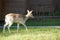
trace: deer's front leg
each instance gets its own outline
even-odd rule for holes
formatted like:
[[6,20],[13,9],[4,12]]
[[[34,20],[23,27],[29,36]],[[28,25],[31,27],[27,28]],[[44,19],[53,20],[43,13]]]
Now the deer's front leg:
[[28,30],[27,26],[23,23],[22,24],[26,29],[27,33],[28,31]]
[[18,34],[19,27],[19,23],[17,23],[17,32]]

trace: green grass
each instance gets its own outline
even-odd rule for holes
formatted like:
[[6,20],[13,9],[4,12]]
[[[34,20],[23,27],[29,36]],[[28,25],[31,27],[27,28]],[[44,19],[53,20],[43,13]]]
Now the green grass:
[[2,31],[0,29],[0,40],[60,40],[60,28],[29,28],[29,32],[26,32],[25,28],[21,28],[19,29],[19,33],[16,33],[16,29],[15,28],[10,30],[12,31],[10,32],[13,32],[9,34],[7,30],[7,28],[5,34],[2,34]]

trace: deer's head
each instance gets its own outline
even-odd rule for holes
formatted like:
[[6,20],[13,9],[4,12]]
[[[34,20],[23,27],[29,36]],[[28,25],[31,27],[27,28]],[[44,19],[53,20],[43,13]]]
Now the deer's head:
[[32,15],[33,10],[29,11],[28,9],[27,11],[27,16],[32,17],[30,18],[34,18],[33,13]]

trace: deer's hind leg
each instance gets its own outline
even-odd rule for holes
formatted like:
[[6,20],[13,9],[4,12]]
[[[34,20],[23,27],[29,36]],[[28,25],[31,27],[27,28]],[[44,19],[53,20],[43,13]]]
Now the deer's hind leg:
[[13,22],[10,22],[8,26],[8,30],[10,34],[11,33],[10,28],[12,26]]
[[5,29],[8,25],[8,23],[5,23],[3,29],[3,33],[5,33]]

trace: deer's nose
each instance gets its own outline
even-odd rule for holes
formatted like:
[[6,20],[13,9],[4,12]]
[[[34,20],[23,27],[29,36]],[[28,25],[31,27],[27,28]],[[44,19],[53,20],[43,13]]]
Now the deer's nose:
[[31,17],[34,18],[34,16]]

